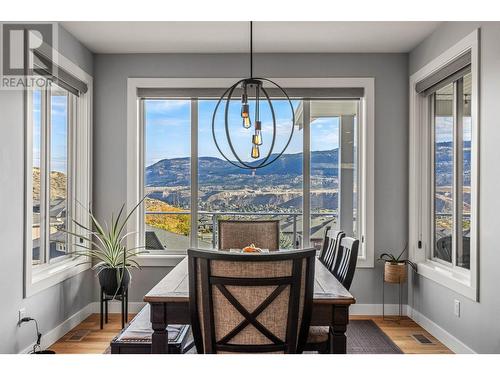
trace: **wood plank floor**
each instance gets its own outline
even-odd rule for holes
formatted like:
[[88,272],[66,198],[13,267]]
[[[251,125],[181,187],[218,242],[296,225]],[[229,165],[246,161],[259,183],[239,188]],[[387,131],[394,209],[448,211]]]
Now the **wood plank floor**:
[[[120,314],[109,314],[109,323],[105,325],[103,330],[100,330],[99,323],[99,314],[93,314],[55,343],[49,348],[61,354],[102,354],[108,347],[110,342],[121,329],[121,323]],[[441,343],[412,320],[406,317],[399,322],[384,320],[378,316],[352,316],[351,319],[372,319],[400,348],[404,353],[427,354],[443,354],[452,353],[448,348]],[[420,344],[410,335],[414,334],[423,334],[433,342],[430,344]],[[80,341],[68,341],[73,335],[86,334]],[[135,315],[130,313],[129,320]]]

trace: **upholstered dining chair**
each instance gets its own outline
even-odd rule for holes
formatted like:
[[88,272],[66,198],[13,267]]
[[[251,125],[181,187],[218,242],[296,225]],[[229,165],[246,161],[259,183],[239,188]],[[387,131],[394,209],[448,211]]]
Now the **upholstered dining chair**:
[[243,221],[231,220],[220,220],[218,223],[218,247],[220,250],[239,249],[252,244],[260,248],[272,250],[279,250],[280,225],[279,220]]
[[189,271],[189,288],[190,310],[193,336],[198,353],[300,353],[303,349],[307,338],[311,316],[314,281],[315,249],[283,251],[271,253],[250,254],[190,249],[188,253]]
[[345,237],[345,233],[341,230],[333,230],[329,225],[325,229],[321,250],[319,255],[319,259],[333,274],[333,268],[335,264],[337,259],[338,251],[341,239]]
[[[331,270],[330,270],[333,274],[342,284],[349,291],[354,275],[357,263],[359,244],[359,240],[349,237],[343,237],[340,242],[336,259]],[[317,351],[320,353],[330,353],[330,339],[332,334],[329,326],[311,326],[310,329],[305,350],[312,351]]]

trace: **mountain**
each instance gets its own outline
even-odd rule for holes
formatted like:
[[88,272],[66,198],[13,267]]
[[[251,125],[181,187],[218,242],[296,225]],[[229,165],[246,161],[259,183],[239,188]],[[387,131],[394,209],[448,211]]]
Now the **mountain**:
[[[265,168],[256,170],[255,174],[250,170],[241,169],[222,159],[214,157],[199,157],[199,186],[222,185],[229,187],[239,187],[247,185],[248,180],[252,178],[252,184],[261,184],[272,186],[283,185],[300,186],[302,173],[302,153],[295,154],[284,154],[273,163]],[[173,159],[164,159],[146,168],[146,186],[154,187],[189,186],[190,173],[190,158],[175,158]],[[338,149],[333,150],[317,151],[311,153],[311,174],[325,177],[338,177]],[[249,163],[256,166],[260,161]],[[273,154],[270,158],[274,158],[277,154]]]
[[[50,193],[51,199],[62,199],[66,198],[67,183],[67,179],[65,174],[61,172],[53,171],[50,174]],[[40,169],[37,167],[33,167],[33,198],[36,202],[40,200]]]
[[[225,160],[214,157],[199,157],[199,208],[208,211],[286,211],[299,209],[302,205],[302,153],[284,154],[268,167],[254,171],[237,168]],[[173,206],[188,209],[190,205],[190,158],[176,158],[174,159],[164,159],[146,168],[146,191],[149,197],[166,203]],[[311,153],[311,206],[325,209],[336,210],[338,203],[338,149],[317,151]],[[435,157],[437,161],[436,170],[436,181],[438,188],[436,192],[436,212],[446,212],[449,208],[449,196],[453,178],[453,145],[450,141],[437,144]],[[464,186],[470,185],[470,141],[465,141],[464,146]],[[470,202],[470,194],[464,191],[464,201],[467,206]]]

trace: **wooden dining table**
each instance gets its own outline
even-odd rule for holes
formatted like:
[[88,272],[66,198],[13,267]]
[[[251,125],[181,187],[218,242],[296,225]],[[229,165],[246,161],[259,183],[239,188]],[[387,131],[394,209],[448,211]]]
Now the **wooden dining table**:
[[[188,261],[187,256],[156,285],[145,295],[144,301],[150,304],[151,320],[153,332],[152,337],[152,354],[168,354],[168,337],[166,329],[168,324],[190,324],[188,277]],[[315,268],[315,277],[311,325],[318,326],[330,326],[333,333],[330,347],[331,353],[346,354],[346,331],[349,320],[349,306],[355,303],[355,299],[317,258]]]

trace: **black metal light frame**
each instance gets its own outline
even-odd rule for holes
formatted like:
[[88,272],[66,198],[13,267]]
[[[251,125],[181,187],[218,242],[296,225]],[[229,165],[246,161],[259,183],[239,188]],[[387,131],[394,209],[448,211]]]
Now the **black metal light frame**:
[[[259,78],[253,77],[253,25],[250,21],[250,78],[241,79],[226,90],[219,99],[214,110],[212,118],[212,133],[215,145],[224,159],[233,165],[240,168],[253,170],[266,167],[276,161],[287,149],[293,137],[295,124],[295,115],[293,105],[286,91],[275,82],[266,78]],[[259,112],[259,102],[260,92],[263,93],[271,111],[273,123],[273,132],[271,145],[267,154],[264,158],[259,161],[253,162],[244,162],[237,153],[232,142],[229,127],[229,106],[234,92],[240,85],[244,88],[246,94],[246,87],[254,85],[256,89],[255,93],[256,97],[256,111]],[[292,123],[289,137],[283,149],[275,156],[271,157],[274,149],[276,138],[276,117],[270,96],[264,86],[264,82],[270,84],[279,90],[284,96],[289,103],[292,116]],[[233,155],[237,161],[230,160],[223,152],[217,140],[215,129],[216,118],[220,104],[225,101],[224,121],[225,119],[225,132],[228,144]]]

